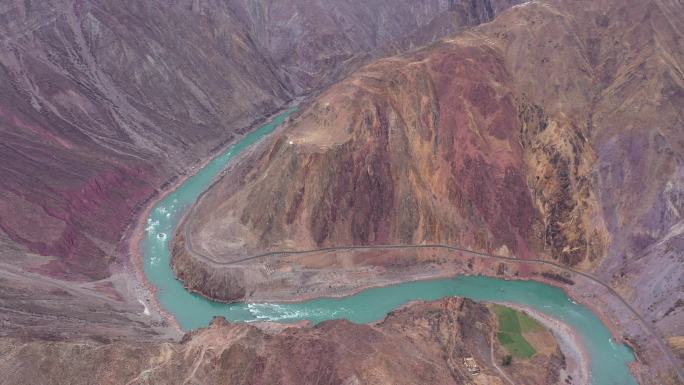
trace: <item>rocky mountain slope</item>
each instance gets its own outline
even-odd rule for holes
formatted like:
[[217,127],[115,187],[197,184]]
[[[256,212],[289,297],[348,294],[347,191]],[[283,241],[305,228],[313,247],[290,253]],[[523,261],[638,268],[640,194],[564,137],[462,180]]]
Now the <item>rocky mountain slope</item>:
[[[676,1],[572,1],[550,0],[525,3],[508,11],[490,23],[418,51],[374,62],[327,90],[301,110],[297,119],[284,129],[253,158],[241,164],[209,190],[186,221],[177,238],[193,248],[189,254],[225,262],[273,250],[292,250],[347,245],[440,243],[525,258],[548,259],[595,273],[615,287],[667,336],[681,335],[684,318],[684,265],[683,261],[684,168],[684,41],[680,25],[684,25],[684,8]],[[186,247],[176,247],[176,253],[189,253]]]
[[[73,342],[41,343],[17,341],[1,350],[6,358],[0,362],[4,384],[25,384],[27,378],[39,383],[64,384],[284,384],[388,384],[409,383],[452,384],[456,383],[507,384],[506,379],[494,365],[499,365],[505,352],[493,336],[496,326],[492,311],[486,306],[467,300],[453,298],[431,303],[415,304],[392,313],[383,321],[374,325],[358,325],[343,321],[328,321],[313,327],[303,326],[230,324],[216,318],[210,327],[190,334],[180,343],[150,343],[120,342],[104,345],[83,345]],[[545,342],[547,349],[528,360],[520,359],[505,367],[506,375],[517,383],[552,384],[560,383],[559,375],[565,366],[564,358],[551,334],[546,331]],[[473,377],[463,363],[465,357],[474,357],[481,372]],[[490,343],[495,343],[495,351],[490,351]]]
[[[491,19],[495,12],[514,1],[447,0],[374,2],[356,1],[163,1],[51,0],[42,2],[10,1],[0,6],[0,258],[0,301],[5,311],[0,317],[5,324],[0,334],[15,333],[50,316],[72,321],[71,303],[81,301],[102,314],[140,313],[141,307],[132,296],[130,279],[117,277],[129,263],[121,237],[137,212],[154,193],[260,118],[284,106],[292,97],[318,89],[390,47],[392,51],[429,41],[451,31]],[[433,30],[430,22],[437,17],[452,21]],[[81,314],[69,328],[80,328]]]

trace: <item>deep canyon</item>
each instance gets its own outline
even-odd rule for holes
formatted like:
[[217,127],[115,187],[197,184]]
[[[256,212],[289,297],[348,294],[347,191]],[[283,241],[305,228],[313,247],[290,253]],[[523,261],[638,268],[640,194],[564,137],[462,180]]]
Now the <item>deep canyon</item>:
[[[11,310],[4,314],[3,335],[25,332],[48,335],[50,339],[68,335],[73,327],[80,333],[94,325],[130,331],[128,315],[135,320],[140,306],[132,297],[130,284],[120,277],[130,265],[125,238],[127,229],[148,201],[211,154],[299,94],[314,91],[384,51],[394,52],[492,18],[495,11],[507,7],[507,2],[406,1],[400,4],[320,1],[312,3],[180,1],[168,2],[62,1],[8,2],[1,9],[2,26],[0,115],[2,152],[0,215],[3,306]],[[93,323],[90,313],[68,308],[84,301],[97,310],[94,314],[110,314]],[[61,327],[45,326],[44,320],[61,316]],[[132,322],[146,332],[150,325]]]
[[[45,383],[270,383],[353,384],[378,383],[560,384],[566,365],[555,336],[546,331],[546,351],[501,371],[504,348],[492,340],[498,326],[490,305],[459,298],[413,303],[370,325],[337,320],[316,325],[234,324],[217,317],[208,328],[182,335],[156,302],[135,255],[151,205],[227,146],[297,100],[300,106],[276,132],[236,159],[194,205],[169,240],[174,273],[188,289],[221,301],[305,299],[354,293],[361,289],[411,280],[469,274],[532,279],[564,287],[572,297],[582,298],[636,350],[636,379],[642,384],[677,384],[682,382],[653,339],[614,296],[621,296],[652,328],[682,369],[684,361],[684,35],[684,5],[675,0],[539,0],[309,1],[183,0],[165,1],[57,0],[11,1],[0,5],[0,369],[6,384]],[[423,244],[454,245],[474,252],[557,264],[559,268],[507,261],[499,263],[441,250],[341,250],[244,261],[264,253],[341,247]],[[473,356],[483,371],[476,377],[463,368],[466,356]],[[564,268],[589,275],[615,291],[611,292]]]

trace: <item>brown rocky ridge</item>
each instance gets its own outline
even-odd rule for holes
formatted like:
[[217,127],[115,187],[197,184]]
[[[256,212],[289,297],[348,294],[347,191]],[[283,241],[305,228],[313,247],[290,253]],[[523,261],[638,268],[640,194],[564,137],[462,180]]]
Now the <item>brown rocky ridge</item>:
[[[297,117],[244,162],[235,166],[203,196],[175,235],[174,262],[177,275],[191,289],[218,299],[235,300],[251,295],[244,288],[252,285],[255,270],[241,260],[264,253],[348,246],[442,244],[526,259],[545,259],[594,274],[617,291],[666,338],[676,342],[684,323],[683,160],[684,148],[684,40],[679,26],[684,24],[683,5],[669,1],[548,1],[527,2],[503,13],[493,21],[411,53],[378,60],[331,87],[303,107]],[[262,297],[308,275],[285,277],[263,287]],[[354,256],[341,263],[343,269],[365,263],[362,257]],[[331,255],[320,252],[316,263],[324,267]],[[413,277],[432,276],[417,268]],[[221,271],[227,287],[208,284],[221,281]],[[289,261],[276,270],[286,273]],[[623,322],[634,322],[624,313]]]

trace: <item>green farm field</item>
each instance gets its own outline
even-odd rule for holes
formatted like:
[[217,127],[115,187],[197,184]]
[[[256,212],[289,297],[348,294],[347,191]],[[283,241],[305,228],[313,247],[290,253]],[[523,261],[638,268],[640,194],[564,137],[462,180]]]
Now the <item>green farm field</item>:
[[536,352],[535,348],[525,339],[523,334],[526,333],[544,330],[542,325],[522,312],[504,306],[494,305],[492,310],[497,314],[499,331],[496,336],[503,347],[514,357],[523,358],[531,358]]

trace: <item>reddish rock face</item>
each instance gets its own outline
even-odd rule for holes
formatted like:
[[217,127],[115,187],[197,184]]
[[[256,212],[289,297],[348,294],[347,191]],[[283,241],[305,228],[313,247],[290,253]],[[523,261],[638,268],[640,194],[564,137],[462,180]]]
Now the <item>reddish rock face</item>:
[[183,234],[191,238],[193,250],[225,262],[271,250],[292,250],[351,245],[442,243],[520,257],[548,258],[601,275],[670,333],[679,333],[674,325],[681,322],[681,282],[684,270],[674,257],[682,234],[682,156],[682,103],[684,48],[676,27],[684,16],[680,6],[668,3],[606,0],[572,5],[563,1],[533,2],[513,8],[490,23],[409,54],[380,60],[363,68],[307,104],[298,117],[255,156],[222,179],[204,197],[186,221]]
[[[413,44],[423,44],[465,26],[490,20],[495,13],[515,2],[444,1],[402,2],[329,1],[257,3],[239,0],[226,2],[198,1],[188,5],[181,2],[138,3],[102,0],[76,3],[56,0],[37,3],[17,2],[0,13],[4,43],[0,51],[0,140],[2,148],[0,155],[0,228],[15,241],[38,253],[58,258],[29,269],[60,278],[82,280],[107,278],[109,265],[117,255],[116,246],[135,213],[158,187],[207,155],[213,149],[232,139],[233,133],[278,108],[294,96],[329,83],[386,49],[401,50]],[[435,29],[430,24],[438,15],[452,24]]]
[[0,336],[21,334],[61,339],[85,334],[112,339],[134,336],[146,338],[164,328],[165,322],[141,316],[138,287],[129,262],[126,229],[154,195],[259,120],[282,107],[293,97],[332,83],[373,58],[418,46],[466,27],[490,20],[496,13],[518,1],[443,0],[413,1],[338,1],[334,0],[258,2],[238,0],[220,1],[82,1],[50,0],[37,2],[9,1],[0,10],[0,253],[0,307],[13,310],[0,313]]
[[[528,250],[540,250],[540,244],[533,234],[533,226],[541,222],[527,185],[524,152],[519,143],[521,122],[511,79],[498,52],[488,47],[440,43],[413,55],[383,60],[365,68],[341,84],[334,86],[302,112],[297,121],[281,135],[243,179],[244,187],[226,198],[220,184],[206,196],[189,222],[191,235],[202,241],[194,246],[236,255],[280,248],[308,248],[340,245],[441,243],[462,245],[485,250],[506,249],[517,254],[528,255]],[[244,249],[221,250],[222,239],[244,239]],[[215,212],[217,206],[220,214],[205,222],[201,213]],[[235,233],[225,232],[236,221],[241,227],[233,226]],[[227,177],[222,183],[225,187],[235,182]]]
[[[30,186],[40,178],[30,174],[17,174],[0,182],[4,201],[0,205],[0,228],[16,241],[24,244],[36,253],[62,257],[45,264],[28,268],[33,271],[68,280],[96,280],[108,277],[108,264],[113,260],[113,247],[120,239],[122,230],[128,225],[137,203],[145,200],[154,190],[150,182],[155,177],[141,164],[128,166],[124,164],[118,169],[98,171],[81,185],[45,186]],[[40,159],[34,158],[21,163],[28,169],[39,166]],[[46,177],[51,179],[60,175],[58,171]],[[14,158],[6,161],[17,164]],[[10,155],[16,155],[16,151],[11,151]],[[38,174],[45,171],[33,170]],[[104,167],[112,166],[100,163]],[[88,173],[96,170],[84,170]]]

